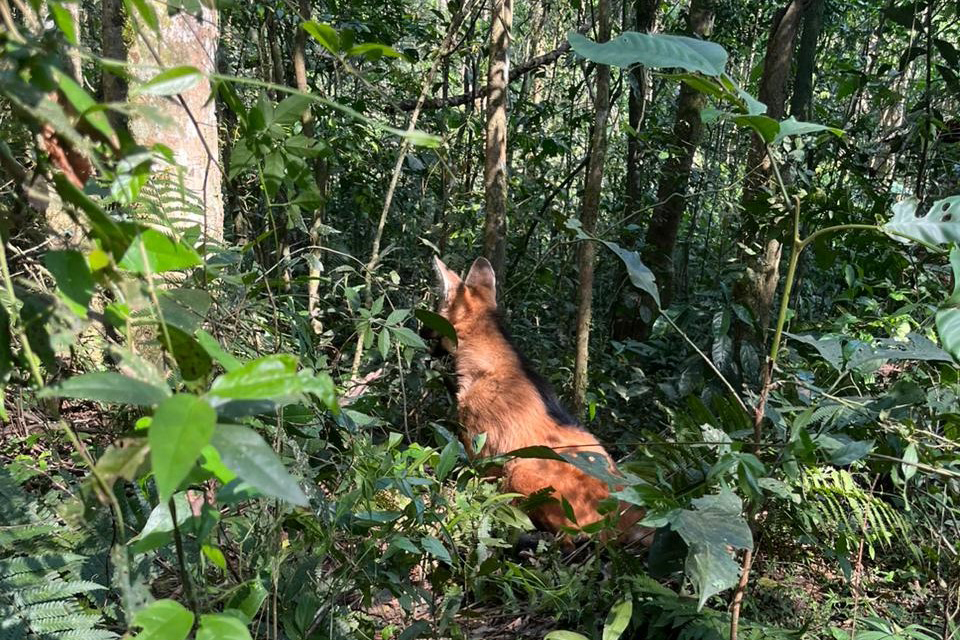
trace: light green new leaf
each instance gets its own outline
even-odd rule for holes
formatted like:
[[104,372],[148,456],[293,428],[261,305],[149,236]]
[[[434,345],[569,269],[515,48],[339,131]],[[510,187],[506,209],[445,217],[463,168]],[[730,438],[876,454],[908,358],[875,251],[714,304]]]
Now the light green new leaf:
[[244,426],[222,424],[217,426],[212,438],[211,443],[216,449],[225,465],[239,477],[265,495],[282,499],[300,506],[306,506],[309,501],[294,478],[290,475],[277,455],[258,433]]
[[607,616],[602,633],[602,640],[619,640],[629,624],[632,616],[633,604],[632,598],[629,597],[622,600],[613,606]]
[[774,143],[778,143],[787,137],[797,135],[803,135],[825,131],[829,131],[838,137],[842,137],[845,133],[842,129],[814,123],[797,121],[792,115],[789,119],[779,122],[779,131],[773,141]]
[[183,65],[175,67],[161,72],[146,82],[134,89],[133,93],[143,95],[169,96],[185,92],[191,88],[203,78],[202,72],[195,67]]
[[315,21],[308,21],[301,23],[301,27],[318,42],[331,53],[335,55],[339,54],[340,50],[340,37],[336,30],[328,24]]
[[132,242],[119,263],[119,267],[138,274],[156,274],[174,270],[187,269],[198,265],[202,262],[197,252],[191,247],[154,229],[144,229]]
[[369,60],[374,61],[382,57],[400,58],[408,62],[410,60],[405,55],[386,45],[378,43],[363,43],[352,46],[347,52],[347,56],[366,56]]
[[193,467],[202,450],[210,441],[216,425],[216,412],[206,400],[192,395],[181,394],[169,398],[158,406],[149,429],[152,465],[161,505],[171,496]]
[[960,242],[960,196],[952,196],[934,202],[927,214],[922,216],[916,216],[918,201],[912,197],[906,199],[893,206],[893,217],[881,228],[900,242],[916,241],[929,245],[942,245],[952,242]]
[[679,68],[693,72],[699,72],[709,76],[718,76],[723,75],[728,56],[723,47],[715,43],[683,36],[626,32],[604,43],[597,43],[576,32],[570,31],[567,38],[574,51],[585,58],[594,62],[625,68],[638,64],[653,68]]
[[742,503],[739,497],[725,488],[720,494],[701,497],[692,501],[695,510],[675,510],[668,517],[671,527],[680,534],[689,547],[684,571],[699,592],[699,608],[711,596],[736,585],[739,577],[739,566],[728,551],[728,546],[738,549],[753,549],[752,533],[742,514]]
[[586,636],[575,632],[564,630],[556,630],[558,631],[553,631],[544,636],[544,640],[591,640]]
[[43,389],[37,394],[41,397],[61,397],[91,400],[107,403],[128,404],[143,406],[150,406],[162,403],[171,393],[166,387],[160,387],[114,372],[94,372],[72,377]]
[[201,615],[199,628],[195,640],[251,640],[250,632],[244,623],[234,616],[223,614],[213,614],[209,615]]
[[136,635],[134,640],[183,640],[190,632],[194,619],[193,613],[175,601],[168,598],[156,601],[133,615],[132,625],[142,627],[141,632]]
[[44,256],[44,264],[53,275],[56,281],[58,293],[70,309],[77,315],[84,318],[87,316],[87,308],[93,296],[95,283],[86,260],[82,254],[76,251],[49,251]]

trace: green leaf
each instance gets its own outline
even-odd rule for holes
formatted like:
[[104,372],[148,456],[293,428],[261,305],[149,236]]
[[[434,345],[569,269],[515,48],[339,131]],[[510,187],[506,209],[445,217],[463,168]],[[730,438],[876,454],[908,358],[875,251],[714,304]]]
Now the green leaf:
[[149,452],[145,438],[130,438],[122,441],[122,447],[112,443],[101,456],[97,459],[95,467],[98,480],[102,480],[108,487],[112,487],[118,478],[123,478],[131,481],[136,479],[139,470],[147,458]]
[[328,24],[315,21],[309,21],[301,23],[301,27],[318,42],[332,54],[338,55],[340,51],[340,38],[336,30]]
[[194,614],[175,601],[168,599],[162,599],[154,602],[134,614],[132,620],[132,625],[143,629],[135,636],[134,640],[182,640],[187,637],[192,627],[194,619]]
[[575,632],[564,630],[557,630],[548,633],[544,638],[544,640],[591,640],[586,636]]
[[211,442],[220,455],[223,463],[241,479],[265,495],[278,498],[299,506],[306,506],[309,501],[294,478],[290,475],[277,455],[258,433],[244,426],[220,424],[215,430]]
[[454,347],[457,345],[457,337],[455,329],[450,322],[438,314],[425,309],[417,309],[414,314],[419,321],[442,336],[450,340]]
[[602,640],[619,640],[629,624],[632,616],[633,604],[632,598],[628,597],[615,604],[611,609],[606,619],[603,630],[602,636]]
[[842,137],[845,133],[842,129],[814,123],[797,121],[792,115],[789,119],[779,122],[779,131],[772,142],[777,143],[789,136],[799,135],[803,135],[825,131],[829,131],[838,137]]
[[184,65],[165,70],[133,90],[133,94],[145,95],[168,96],[182,93],[193,87],[204,77],[201,71],[195,67]]
[[460,443],[455,439],[451,439],[445,446],[440,456],[435,472],[438,480],[443,481],[453,468],[457,461],[461,447]]
[[209,355],[192,336],[174,326],[167,326],[167,334],[170,339],[170,346],[172,350],[172,354],[178,366],[183,381],[187,383],[199,382],[205,379],[212,369],[212,360]]
[[54,68],[55,79],[60,90],[81,118],[90,125],[107,140],[115,142],[117,138],[116,133],[110,123],[104,111],[93,97],[68,74]]
[[417,334],[407,327],[390,327],[388,330],[393,333],[395,338],[404,345],[423,350],[427,350],[426,344],[423,341]]
[[771,143],[776,137],[779,131],[779,125],[777,121],[765,115],[734,115],[730,117],[737,125],[749,128],[756,132],[766,143]]
[[[135,555],[146,553],[170,544],[173,539],[174,523],[168,502],[161,502],[150,513],[141,531],[129,541],[130,552]],[[185,492],[180,492],[173,495],[176,513],[176,526],[182,528],[194,517]]]
[[905,480],[909,480],[916,474],[917,468],[916,464],[919,460],[916,443],[911,442],[906,449],[904,453],[901,465],[901,469]]
[[389,354],[391,343],[389,329],[381,329],[378,335],[378,350],[382,358],[386,360]]
[[347,52],[347,56],[365,56],[368,60],[375,61],[382,57],[399,58],[408,61],[410,60],[405,55],[386,45],[378,43],[362,43],[350,47]]
[[144,229],[132,242],[121,260],[118,266],[134,273],[143,275],[149,274],[157,274],[169,271],[187,269],[198,265],[202,263],[199,255],[194,249],[183,242],[166,235],[154,229]]
[[246,625],[236,617],[225,614],[211,614],[207,615],[201,615],[199,628],[195,640],[251,640],[251,635]]
[[937,246],[952,242],[960,243],[960,196],[952,196],[935,202],[925,216],[916,216],[918,201],[912,197],[907,198],[893,206],[893,217],[881,228],[900,242],[918,241],[924,244]]
[[209,355],[229,372],[239,368],[243,365],[238,359],[224,349],[216,339],[211,334],[201,329],[196,332],[196,338],[199,343]]
[[62,32],[69,43],[75,46],[79,45],[74,17],[68,9],[59,2],[50,2],[49,5],[55,23],[58,28]]
[[217,378],[212,384],[208,394],[214,406],[230,399],[271,399],[296,393],[300,388],[297,379],[297,357],[286,354],[277,354],[259,358],[244,365]]
[[943,348],[952,356],[955,361],[960,361],[960,248],[954,245],[951,249],[949,258],[953,276],[953,290],[951,294],[936,313],[935,317],[937,330]]
[[159,297],[160,309],[165,324],[175,327],[188,334],[193,334],[200,328],[213,301],[207,292],[199,289],[183,288],[161,290]]
[[205,544],[201,546],[201,550],[204,556],[213,564],[223,571],[227,570],[225,557],[222,551],[217,547]]
[[226,608],[241,612],[249,622],[253,620],[269,593],[260,580],[251,580],[242,584],[234,593],[228,602]]
[[597,43],[572,30],[568,35],[568,40],[574,51],[585,58],[594,62],[625,68],[638,64],[653,68],[679,68],[693,72],[699,72],[709,76],[718,76],[723,75],[728,56],[723,47],[715,43],[684,36],[627,32],[605,43]]
[[706,496],[692,501],[695,510],[675,510],[668,517],[671,527],[680,534],[689,547],[685,568],[685,572],[699,593],[699,608],[711,596],[736,585],[739,577],[739,566],[727,549],[731,547],[741,549],[752,549],[753,543],[751,531],[743,517],[741,499],[725,488],[719,494]]
[[291,94],[280,102],[275,109],[274,118],[274,122],[281,125],[291,125],[295,123],[300,119],[302,115],[310,106],[313,101],[312,97],[298,94]]
[[440,540],[433,536],[425,536],[419,541],[424,551],[449,564],[452,564],[451,556]]
[[54,277],[56,281],[59,295],[74,313],[84,319],[87,315],[87,308],[93,296],[95,284],[85,257],[78,251],[49,251],[44,256],[44,264]]
[[202,450],[211,441],[216,423],[216,413],[207,401],[196,396],[181,394],[169,398],[159,405],[154,414],[149,433],[152,466],[161,504],[165,503],[194,466]]
[[836,370],[841,372],[843,365],[843,353],[842,344],[840,339],[827,337],[818,339],[810,335],[796,334],[784,332],[785,335],[795,340],[809,345],[815,348],[822,358]]
[[615,243],[607,241],[601,242],[619,257],[627,269],[628,275],[632,284],[652,297],[659,309],[660,306],[659,293],[654,274],[642,261],[638,252],[624,249]]
[[115,372],[94,372],[71,377],[61,382],[43,389],[37,394],[41,397],[62,397],[92,400],[106,403],[127,404],[150,406],[161,403],[171,395],[169,389],[152,385]]

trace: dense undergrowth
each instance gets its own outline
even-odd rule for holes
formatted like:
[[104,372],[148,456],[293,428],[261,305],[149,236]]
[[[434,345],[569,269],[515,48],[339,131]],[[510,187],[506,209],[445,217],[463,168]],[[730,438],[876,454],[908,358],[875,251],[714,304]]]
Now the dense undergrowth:
[[[71,49],[60,2],[48,2],[49,24],[0,35],[1,152],[7,172],[24,171],[4,184],[0,305],[0,375],[4,384],[0,442],[0,640],[185,639],[481,638],[728,639],[734,619],[741,638],[949,639],[957,636],[960,601],[960,397],[958,308],[960,199],[938,191],[919,203],[869,184],[856,146],[869,122],[851,124],[842,143],[830,127],[766,118],[723,71],[693,61],[702,40],[659,62],[642,48],[630,53],[651,69],[685,69],[687,81],[711,97],[717,137],[761,135],[774,165],[786,175],[768,194],[768,206],[787,240],[783,315],[765,326],[735,299],[734,287],[755,247],[740,245],[723,212],[736,204],[729,194],[702,205],[690,226],[676,298],[641,339],[616,327],[641,294],[656,297],[656,285],[635,251],[643,224],[611,214],[608,228],[587,234],[571,208],[543,189],[568,173],[587,137],[562,139],[586,117],[572,96],[516,108],[517,146],[527,163],[511,180],[518,209],[546,203],[514,239],[500,304],[519,346],[562,393],[570,387],[577,275],[570,262],[577,243],[602,241],[585,424],[613,452],[625,474],[618,497],[643,507],[659,536],[648,554],[602,544],[597,530],[573,553],[546,537],[530,543],[526,507],[488,478],[492,460],[468,459],[458,438],[451,359],[423,339],[422,327],[450,331],[436,315],[431,255],[441,251],[455,269],[468,265],[482,243],[475,184],[453,195],[447,181],[456,148],[481,135],[481,122],[464,110],[428,118],[427,134],[384,128],[392,109],[377,112],[352,93],[320,100],[246,75],[244,29],[259,16],[252,6],[223,7],[226,51],[238,72],[215,77],[213,87],[233,152],[227,162],[225,238],[204,240],[202,227],[173,223],[203,213],[203,201],[182,186],[171,149],[139,145],[113,116],[139,116],[135,102],[109,103],[66,77],[62,57]],[[400,41],[433,42],[448,19],[442,11],[414,29],[401,17],[363,4],[352,20],[306,23],[313,52],[356,84],[417,86],[421,59]],[[367,261],[390,168],[400,152],[402,176],[383,251]],[[203,73],[184,66],[132,84],[144,93],[171,99]],[[741,179],[717,154],[701,161],[703,194]],[[601,45],[571,35],[570,75],[584,59],[603,61]],[[68,176],[57,148],[86,156],[90,176],[78,186]],[[816,148],[843,149],[851,166],[811,169]],[[42,183],[65,217],[39,215],[30,204]],[[106,67],[97,44],[85,50],[84,67],[98,74]],[[957,150],[944,146],[935,168],[956,171]],[[335,186],[318,187],[317,163],[334,165]],[[318,140],[307,137],[301,115],[318,112]],[[646,147],[652,165],[663,130],[652,127]],[[566,459],[615,484],[621,481],[573,456]],[[354,50],[352,29],[368,35],[372,49]],[[149,11],[131,1],[130,15],[150,26]],[[616,213],[620,197],[611,186],[603,196]],[[673,92],[679,78],[664,75],[659,90]],[[742,326],[753,327],[762,340],[744,342]],[[390,66],[402,51],[411,68]],[[651,104],[660,121],[670,108]]]

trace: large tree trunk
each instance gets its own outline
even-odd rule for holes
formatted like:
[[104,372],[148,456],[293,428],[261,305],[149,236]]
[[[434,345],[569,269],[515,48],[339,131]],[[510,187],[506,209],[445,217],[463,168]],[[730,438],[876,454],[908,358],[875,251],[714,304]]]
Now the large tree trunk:
[[813,0],[805,15],[803,23],[803,30],[797,55],[796,71],[793,94],[791,100],[791,115],[801,121],[808,121],[811,117],[813,89],[813,78],[816,66],[817,45],[822,28],[825,0]]
[[[205,240],[220,241],[223,237],[223,208],[216,111],[214,101],[209,99],[212,86],[206,76],[190,88],[171,98],[139,96],[133,102],[152,108],[168,121],[164,122],[141,116],[130,119],[129,128],[135,140],[145,146],[161,143],[172,149],[180,171],[187,200],[192,196],[200,200],[202,211],[184,210],[179,222],[191,225],[200,224]],[[203,7],[201,20],[182,12],[169,17],[166,4],[155,0],[148,0],[153,6],[160,21],[160,36],[156,37],[148,28],[141,26],[127,49],[127,58],[139,80],[146,80],[161,70],[183,65],[195,66],[205,74],[217,72],[215,64],[219,32],[216,11]]]
[[512,23],[512,0],[491,0],[491,30],[487,101],[487,114],[484,175],[486,210],[484,233],[483,253],[491,263],[497,275],[498,286],[501,286],[506,254],[507,210],[507,108],[509,77],[509,52]]
[[[662,172],[657,194],[657,204],[647,230],[642,256],[644,262],[654,272],[663,308],[670,305],[674,294],[674,264],[673,257],[680,225],[685,210],[688,185],[696,152],[701,140],[703,128],[700,112],[705,105],[705,96],[685,83],[680,86],[674,130],[675,147]],[[714,3],[710,0],[692,0],[688,17],[688,27],[690,34],[700,38],[706,37],[712,29],[714,18]],[[653,300],[643,296],[640,309],[640,338],[645,338],[657,314]]]
[[[770,316],[779,276],[779,267],[782,250],[781,242],[776,238],[765,238],[763,230],[768,221],[758,219],[751,211],[764,208],[768,188],[772,187],[772,166],[763,141],[754,134],[747,162],[747,171],[742,199],[743,210],[742,241],[746,244],[761,245],[753,258],[749,259],[744,274],[733,288],[733,299],[752,312],[758,332],[742,322],[735,321],[734,340],[735,357],[744,369],[754,369],[753,365],[745,365],[748,359],[752,362],[755,356],[748,357],[743,351],[743,346],[749,342],[759,355],[763,336],[769,325]],[[797,37],[809,0],[792,0],[775,15],[766,49],[763,72],[757,97],[767,105],[767,116],[781,121],[785,112],[787,83]]]
[[[594,234],[598,217],[607,143],[606,128],[610,110],[610,68],[605,65],[595,65],[596,84],[594,96],[595,118],[591,135],[589,154],[580,219],[584,230],[589,234]],[[578,306],[576,321],[576,344],[574,374],[574,410],[578,415],[583,411],[588,380],[589,344],[592,313],[594,274],[596,247],[594,243],[588,241],[579,243],[577,250],[579,277],[577,296]],[[598,42],[607,42],[610,38],[609,9],[608,0],[598,0],[596,13]]]

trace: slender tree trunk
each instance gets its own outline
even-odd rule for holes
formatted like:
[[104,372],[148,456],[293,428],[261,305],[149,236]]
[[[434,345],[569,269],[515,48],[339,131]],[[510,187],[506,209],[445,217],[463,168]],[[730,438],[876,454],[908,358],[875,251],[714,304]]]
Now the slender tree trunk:
[[[701,140],[703,128],[700,112],[705,105],[705,96],[684,83],[680,86],[674,130],[675,150],[667,161],[658,187],[657,204],[647,230],[642,256],[645,263],[654,273],[659,291],[662,307],[668,307],[673,299],[675,270],[673,258],[680,224],[686,208],[687,191],[695,155]],[[714,5],[712,0],[692,0],[688,18],[689,33],[700,38],[708,36],[712,29],[714,20]],[[645,338],[656,316],[656,309],[653,300],[643,296],[640,310],[641,330],[640,339]]]
[[[631,70],[629,79],[630,87],[628,102],[628,123],[632,130],[627,136],[626,169],[626,201],[628,214],[636,213],[640,203],[639,165],[640,153],[640,141],[634,132],[639,132],[646,109],[646,102],[649,89],[648,75],[645,69],[638,65]],[[651,32],[654,28],[659,0],[634,0],[634,30],[645,33]],[[625,10],[625,18],[624,31],[629,27],[626,23],[627,14]]]
[[126,52],[131,68],[140,80],[146,80],[161,70],[183,65],[192,65],[205,74],[200,81],[173,98],[138,96],[134,102],[151,107],[171,122],[161,123],[141,115],[130,120],[129,128],[137,142],[146,146],[161,143],[172,149],[179,165],[185,192],[199,198],[203,210],[195,213],[187,206],[181,216],[181,222],[200,225],[206,240],[220,241],[223,237],[223,208],[216,111],[214,101],[210,100],[211,86],[206,74],[214,73],[219,34],[218,15],[215,10],[203,8],[200,18],[182,12],[172,16],[168,15],[166,4],[155,0],[147,0],[152,4],[160,22],[160,37],[141,24],[136,30],[136,36]]
[[[594,95],[595,117],[590,142],[589,157],[580,217],[583,229],[591,235],[595,230],[598,217],[607,143],[606,128],[610,110],[610,67],[605,65],[595,65],[596,82]],[[574,371],[574,410],[578,415],[583,411],[588,383],[589,343],[591,326],[596,245],[592,242],[581,242],[577,248],[579,278],[577,295],[578,303],[576,322],[576,345]],[[598,0],[596,9],[597,41],[602,42],[610,40],[609,0]]]
[[487,101],[487,114],[484,177],[486,212],[484,231],[483,253],[490,261],[498,277],[496,282],[501,286],[506,253],[507,217],[507,110],[509,75],[509,53],[512,24],[512,0],[491,0],[491,30]]
[[[778,238],[764,238],[767,221],[749,212],[765,208],[768,189],[772,189],[772,166],[763,141],[754,133],[748,157],[742,204],[743,208],[742,243],[762,246],[754,257],[748,259],[744,274],[734,286],[733,295],[735,301],[751,310],[760,333],[738,320],[734,324],[734,351],[737,360],[742,366],[746,358],[742,350],[745,343],[750,343],[759,355],[764,332],[769,324],[771,310],[779,278],[779,269],[782,247]],[[767,116],[780,121],[785,114],[787,83],[797,37],[809,0],[791,0],[774,17],[766,50],[758,97],[767,107]]]
[[801,121],[808,121],[811,117],[813,90],[813,78],[816,66],[817,45],[822,28],[825,0],[813,0],[805,15],[803,23],[803,30],[797,55],[796,72],[793,95],[791,99],[791,115]]

